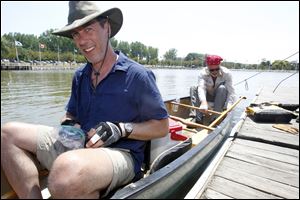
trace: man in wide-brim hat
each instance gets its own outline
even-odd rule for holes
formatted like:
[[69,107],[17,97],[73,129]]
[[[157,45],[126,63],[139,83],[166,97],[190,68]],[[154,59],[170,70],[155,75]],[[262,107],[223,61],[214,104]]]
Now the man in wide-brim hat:
[[[3,171],[16,192],[19,198],[42,198],[39,183],[37,167],[32,159],[31,153],[35,154],[40,164],[49,170],[48,185],[52,198],[97,198],[105,196],[111,191],[132,181],[142,177],[142,164],[144,160],[144,152],[146,141],[155,138],[163,137],[169,132],[167,111],[156,84],[154,75],[152,71],[133,61],[119,51],[114,51],[109,40],[120,30],[123,20],[121,11],[115,8],[102,12],[91,2],[82,1],[69,1],[69,11],[68,24],[53,34],[71,38],[88,61],[85,65],[77,69],[73,77],[71,95],[66,108],[66,113],[61,122],[62,126],[71,126],[69,130],[79,128],[84,131],[86,143],[78,149],[70,149],[77,137],[76,133],[81,131],[76,131],[72,134],[63,132],[62,127],[58,132],[52,127],[25,123],[11,122],[1,126],[1,162]],[[65,141],[73,143],[68,145]]]
[[[88,136],[86,147],[95,149],[100,152],[95,153],[97,160],[92,156],[84,161],[92,164],[86,168],[96,170],[97,184],[93,188],[100,190],[106,189],[100,196],[104,196],[114,188],[127,183],[132,180],[141,177],[141,166],[144,156],[143,147],[145,144],[145,140],[165,136],[168,132],[168,117],[167,112],[155,82],[154,74],[140,65],[131,60],[119,51],[114,51],[110,43],[109,38],[115,36],[122,26],[123,18],[121,10],[117,8],[113,8],[106,11],[102,12],[91,2],[69,2],[69,11],[68,24],[60,30],[53,32],[54,34],[72,38],[79,49],[89,62],[83,69],[76,72],[76,81],[81,80],[81,82],[73,84],[71,97],[67,107],[67,112],[62,121],[64,123],[71,121],[79,126],[78,121],[82,129],[86,131]],[[82,180],[78,178],[78,187],[80,187]],[[58,188],[49,188],[49,190],[55,192]],[[58,170],[60,169],[55,163],[53,168]],[[116,150],[115,148],[125,149],[125,151]],[[97,147],[110,147],[109,149]],[[86,91],[81,89],[86,87]]]

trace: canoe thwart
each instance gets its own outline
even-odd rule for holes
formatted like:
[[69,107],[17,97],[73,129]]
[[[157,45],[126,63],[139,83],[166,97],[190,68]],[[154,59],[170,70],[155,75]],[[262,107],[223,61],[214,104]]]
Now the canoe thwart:
[[170,115],[169,117],[174,120],[182,122],[184,124],[195,127],[206,129],[212,131],[214,130],[214,128],[206,126],[201,124],[190,122],[182,118]]
[[180,103],[173,101],[169,103],[177,105],[184,107],[195,109],[200,111],[201,112],[205,113],[216,114],[220,115],[223,113],[212,110],[207,110],[201,109],[198,107],[193,106],[185,104]]

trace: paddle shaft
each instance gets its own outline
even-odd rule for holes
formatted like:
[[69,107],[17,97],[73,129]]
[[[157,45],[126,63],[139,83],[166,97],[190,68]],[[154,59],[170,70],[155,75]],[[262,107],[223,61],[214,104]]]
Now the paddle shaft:
[[185,104],[175,102],[171,102],[171,104],[173,104],[189,108],[195,109],[200,111],[201,112],[206,113],[206,112],[208,113],[221,115],[223,113],[211,110],[207,110],[201,109],[198,107],[193,106]]
[[231,111],[242,99],[247,99],[245,98],[247,97],[243,96],[239,98],[234,104],[230,106],[230,108],[222,112],[223,113],[208,126],[210,127],[214,127],[217,123],[218,125],[219,121],[223,119],[226,114],[227,116],[227,113]]
[[202,128],[212,131],[215,129],[211,127],[210,127],[200,124],[187,121],[185,119],[178,117],[170,115],[169,117],[174,120],[182,122],[184,124],[200,128]]

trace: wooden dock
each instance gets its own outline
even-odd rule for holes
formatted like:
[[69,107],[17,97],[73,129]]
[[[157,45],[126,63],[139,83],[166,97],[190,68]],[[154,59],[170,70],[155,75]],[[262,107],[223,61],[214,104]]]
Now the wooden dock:
[[[273,128],[271,123],[257,123],[253,121],[244,112],[239,121],[233,129],[229,137],[211,163],[193,187],[185,197],[187,199],[197,199],[201,198],[217,199],[226,199],[230,198],[239,199],[243,198],[250,199],[279,199],[283,198],[294,199],[299,199],[299,132],[295,134]],[[291,87],[281,87],[274,94],[272,88],[263,88],[252,103],[259,103],[271,101],[276,101],[282,103],[299,104],[299,82],[295,88]],[[297,128],[299,131],[299,123],[292,119],[291,123],[287,125]]]
[[83,65],[83,63],[69,63],[63,62],[59,64],[38,64],[34,63],[34,64],[22,62],[18,63],[19,62],[9,62],[3,63],[1,61],[1,70],[64,70],[75,69]]
[[32,70],[32,65],[29,63],[2,63],[1,61],[1,70]]

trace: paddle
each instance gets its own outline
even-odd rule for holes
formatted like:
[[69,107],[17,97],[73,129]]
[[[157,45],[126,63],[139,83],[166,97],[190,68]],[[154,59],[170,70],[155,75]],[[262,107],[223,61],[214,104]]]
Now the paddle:
[[200,111],[201,112],[206,113],[206,112],[208,113],[221,115],[223,113],[215,111],[211,110],[207,110],[201,109],[198,107],[193,106],[185,104],[180,103],[173,101],[170,103],[173,104],[189,108],[195,109]]
[[[246,97],[242,96],[244,97],[240,97],[234,104],[230,106],[230,108],[222,112],[223,113],[208,126],[208,127],[212,128],[213,127],[219,123],[225,116],[226,115],[243,99],[246,99]],[[202,130],[196,134],[195,133],[192,137],[192,146],[194,146],[200,143],[209,133],[209,129],[205,129],[207,130]]]
[[247,99],[245,98],[247,97],[243,96],[241,97],[232,105],[227,110],[223,111],[221,115],[212,122],[209,126],[210,127],[214,127],[217,123],[218,125],[219,121],[223,119],[227,113],[231,111],[242,99]]
[[202,128],[206,129],[211,131],[215,129],[214,128],[206,126],[201,124],[190,122],[182,118],[170,115],[169,117],[174,120],[182,122],[184,124],[195,127]]

